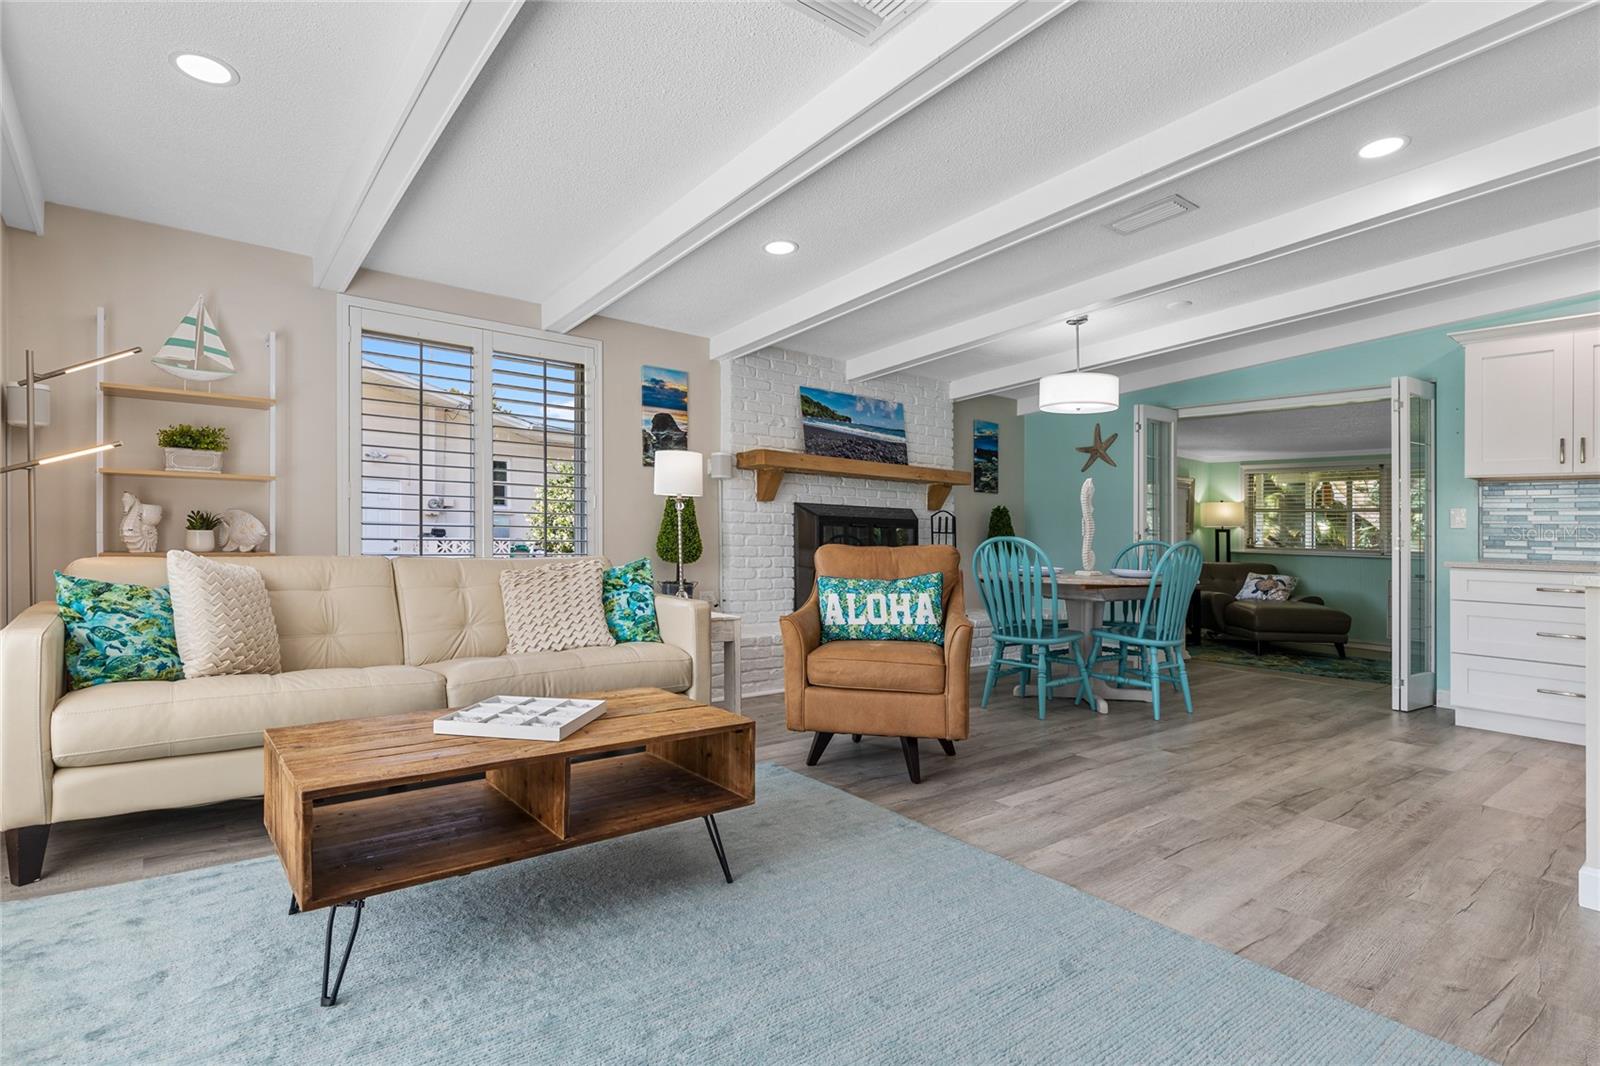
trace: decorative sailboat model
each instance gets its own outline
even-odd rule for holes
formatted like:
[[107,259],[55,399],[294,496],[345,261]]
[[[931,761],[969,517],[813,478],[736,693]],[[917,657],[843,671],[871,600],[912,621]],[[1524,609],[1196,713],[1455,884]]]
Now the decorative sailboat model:
[[213,382],[232,376],[236,370],[220,334],[205,307],[203,295],[183,318],[152,361],[157,367],[186,381]]

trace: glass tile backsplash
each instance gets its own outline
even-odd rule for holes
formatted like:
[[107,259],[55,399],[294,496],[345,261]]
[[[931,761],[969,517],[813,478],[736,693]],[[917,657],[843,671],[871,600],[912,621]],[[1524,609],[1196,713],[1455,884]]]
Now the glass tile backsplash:
[[1600,480],[1479,482],[1479,512],[1480,558],[1486,560],[1565,561],[1600,561]]

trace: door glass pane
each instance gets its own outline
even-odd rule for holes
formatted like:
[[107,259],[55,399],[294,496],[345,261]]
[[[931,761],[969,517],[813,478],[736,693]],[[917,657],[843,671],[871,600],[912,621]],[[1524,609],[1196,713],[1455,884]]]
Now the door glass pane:
[[1407,637],[1410,647],[1410,670],[1413,675],[1434,672],[1434,600],[1429,576],[1433,546],[1430,526],[1428,472],[1432,466],[1433,399],[1429,397],[1412,396],[1409,401],[1409,480],[1406,486],[1408,515],[1410,606]]
[[1171,447],[1170,443],[1171,425],[1164,421],[1147,418],[1144,422],[1143,442],[1144,446],[1144,526],[1141,536],[1157,539],[1167,539],[1167,532],[1171,527],[1170,510],[1175,474],[1170,465]]

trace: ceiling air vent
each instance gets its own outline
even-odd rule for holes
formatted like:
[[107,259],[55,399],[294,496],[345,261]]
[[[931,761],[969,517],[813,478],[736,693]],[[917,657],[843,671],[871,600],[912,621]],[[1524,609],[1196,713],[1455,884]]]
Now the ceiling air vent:
[[910,12],[921,4],[924,0],[790,0],[791,4],[824,22],[854,40],[870,44],[906,17]]
[[1128,235],[1149,227],[1195,209],[1197,205],[1176,194],[1137,210],[1111,223],[1109,227],[1121,235]]

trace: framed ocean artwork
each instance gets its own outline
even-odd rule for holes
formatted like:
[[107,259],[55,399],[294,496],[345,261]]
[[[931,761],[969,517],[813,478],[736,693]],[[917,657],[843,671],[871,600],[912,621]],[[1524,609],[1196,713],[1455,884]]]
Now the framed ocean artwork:
[[978,493],[999,494],[999,424],[989,421],[973,420],[973,490]]
[[799,394],[803,431],[804,452],[810,454],[903,465],[908,463],[904,407],[902,403],[811,387],[800,387]]
[[688,372],[681,370],[646,365],[641,367],[642,446],[643,466],[654,466],[654,455],[657,450],[687,450],[689,425],[688,386]]

